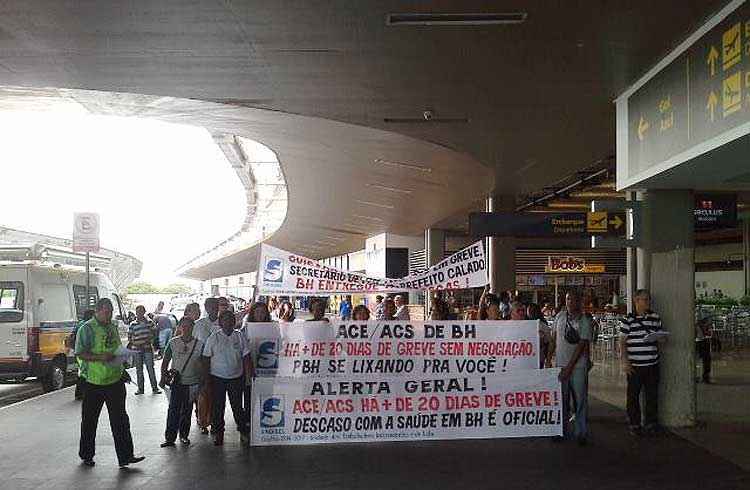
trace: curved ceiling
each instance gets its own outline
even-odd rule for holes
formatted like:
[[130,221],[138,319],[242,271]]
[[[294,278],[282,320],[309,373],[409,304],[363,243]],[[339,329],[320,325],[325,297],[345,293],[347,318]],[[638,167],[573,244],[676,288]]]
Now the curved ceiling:
[[[288,190],[287,213],[282,225],[268,240],[270,244],[315,258],[340,254],[361,248],[366,237],[386,231],[407,235],[419,235],[428,226],[467,207],[487,194],[492,188],[491,171],[466,154],[399,134],[321,119],[265,110],[183,99],[77,90],[0,88],[0,109],[22,107],[46,110],[57,105],[79,105],[92,114],[140,117],[204,127],[212,133],[234,135],[262,142],[276,153]],[[255,270],[257,261],[255,248],[246,247],[210,263],[183,267],[182,274],[199,280]],[[204,191],[200,198],[211,206],[210,193]],[[227,238],[216,236],[217,243]]]

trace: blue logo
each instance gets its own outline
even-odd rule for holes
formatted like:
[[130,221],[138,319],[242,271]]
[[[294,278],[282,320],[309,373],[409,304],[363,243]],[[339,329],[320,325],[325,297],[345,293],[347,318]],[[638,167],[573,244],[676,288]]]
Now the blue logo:
[[283,279],[283,260],[276,258],[267,258],[264,268],[263,277],[264,282],[271,283],[282,283]]
[[260,410],[260,426],[264,428],[276,428],[284,426],[284,399],[280,396],[276,395],[261,399]]
[[261,341],[258,347],[258,360],[257,362],[258,368],[267,369],[278,369],[278,342],[275,340],[265,340]]

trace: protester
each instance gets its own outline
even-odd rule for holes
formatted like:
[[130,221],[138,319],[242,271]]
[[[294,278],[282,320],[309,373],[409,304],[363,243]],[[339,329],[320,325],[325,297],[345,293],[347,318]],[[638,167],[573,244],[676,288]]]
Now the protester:
[[[249,353],[251,348],[250,331],[253,323],[258,323],[271,322],[271,317],[267,304],[261,301],[255,301],[252,306],[243,325],[242,332],[245,338],[245,342]],[[252,398],[251,390],[253,373],[249,363],[245,366],[246,370],[244,374],[243,405],[246,414],[250,413]],[[247,420],[248,424],[250,418],[247,414]]]
[[[157,358],[161,359],[165,348],[169,340],[172,338],[174,330],[172,320],[168,314],[164,313],[158,313],[154,315],[154,321],[156,324],[155,333],[157,340]],[[163,308],[163,302],[160,302],[160,306],[156,310],[160,312],[160,308]]]
[[194,302],[188,304],[185,309],[183,317],[190,318],[194,322],[198,321],[201,315],[200,305]]
[[394,303],[396,307],[396,319],[401,320],[410,320],[410,313],[407,304],[406,304],[402,295],[396,295],[394,298]]
[[696,320],[696,349],[702,361],[702,379],[704,383],[709,384],[711,383],[710,375],[712,358],[711,353],[712,328],[709,316],[699,309]]
[[[622,356],[623,362],[623,369],[627,374],[627,409],[629,421],[629,430],[632,435],[653,434],[658,431],[658,394],[659,372],[659,356],[658,341],[647,337],[651,334],[662,330],[662,324],[659,315],[650,309],[651,300],[649,291],[645,289],[639,289],[634,296],[634,312],[628,314],[620,320],[620,340],[622,352],[627,354]],[[641,418],[640,393],[643,388],[645,402],[643,422],[643,428],[641,428]]]
[[386,298],[383,302],[383,320],[396,320],[396,308],[394,300],[391,298]]
[[95,441],[98,422],[102,407],[106,402],[115,448],[120,468],[145,460],[143,456],[134,456],[133,443],[125,401],[126,393],[124,380],[125,372],[123,362],[115,356],[121,346],[120,336],[116,326],[112,321],[113,306],[109,298],[102,298],[96,304],[94,317],[81,326],[77,334],[75,353],[79,360],[80,368],[79,375],[85,379],[83,391],[81,431],[79,449],[79,456],[85,466],[94,466]]
[[450,309],[448,304],[445,300],[435,295],[432,299],[432,306],[430,314],[430,320],[449,320],[450,313]]
[[489,292],[489,285],[487,285],[484,290],[480,299],[479,316],[479,320],[501,320],[500,300],[497,296]]
[[314,316],[307,321],[320,321],[329,322],[329,319],[325,317],[325,315],[327,308],[327,298],[319,297],[310,298],[309,305],[309,311]]
[[522,302],[516,300],[511,303],[510,308],[510,320],[526,320],[526,308]]
[[510,318],[510,314],[511,308],[510,304],[511,302],[511,293],[507,291],[503,291],[500,295],[499,300],[499,309],[500,319],[506,320]]
[[154,325],[146,316],[146,308],[139,304],[136,308],[136,320],[130,324],[128,331],[128,348],[135,351],[134,360],[137,378],[137,390],[136,395],[140,395],[144,394],[144,375],[143,370],[145,364],[153,394],[158,394],[162,392],[158,389],[156,375],[154,369],[154,355],[152,350]]
[[279,313],[278,309],[279,305],[279,302],[276,296],[272,296],[269,300],[267,307],[269,313],[270,321],[278,321],[279,317]]
[[382,295],[376,295],[376,304],[375,304],[372,312],[376,320],[384,320],[384,306],[383,302],[384,298]]
[[160,387],[165,387],[168,383],[170,387],[169,405],[165,433],[165,439],[160,447],[169,447],[174,446],[178,433],[182,444],[186,445],[190,444],[191,409],[200,391],[201,383],[205,375],[205,368],[201,361],[201,353],[203,349],[203,343],[193,337],[194,320],[189,317],[186,309],[186,314],[180,321],[178,325],[180,335],[172,338],[167,345],[161,367]]
[[245,383],[245,372],[249,371],[250,357],[250,351],[245,336],[235,329],[235,315],[229,311],[223,311],[219,317],[220,329],[214,332],[207,340],[203,352],[204,362],[208,363],[212,388],[212,408],[211,431],[214,438],[214,445],[219,446],[223,445],[225,425],[224,416],[226,399],[228,395],[230,404],[238,430],[241,436],[241,443],[246,446],[248,442],[248,429],[247,418],[242,406],[242,402]]
[[[199,319],[195,324],[193,331],[193,335],[205,346],[207,340],[213,332],[218,329],[218,312],[219,306],[217,298],[207,298],[204,302],[205,316]],[[203,388],[197,399],[196,406],[196,422],[201,431],[204,435],[209,433],[209,427],[211,423],[211,418],[212,408],[211,403],[212,397],[211,393],[210,376],[204,380]]]
[[370,311],[365,305],[361,304],[354,307],[352,314],[352,320],[357,321],[368,321],[370,318]]
[[529,320],[539,320],[540,356],[540,368],[551,367],[552,338],[551,331],[552,331],[543,315],[541,310],[538,304],[532,303],[527,306],[526,318]]
[[[564,437],[568,439],[574,437],[582,447],[587,444],[588,430],[587,422],[588,414],[588,387],[589,355],[592,332],[590,323],[581,310],[581,301],[577,292],[570,290],[566,296],[566,308],[556,317],[553,328],[553,335],[555,350],[555,366],[562,368],[559,376],[562,386]],[[575,411],[574,427],[571,435],[568,422],[571,414],[571,402]]]
[[339,306],[339,315],[342,320],[347,320],[351,319],[352,309],[351,296],[345,296],[342,300]]
[[226,297],[220,297],[217,299],[218,305],[218,315],[221,315],[222,312],[227,311],[229,310],[231,305]]
[[279,307],[279,323],[290,323],[295,321],[295,311],[294,307],[291,302],[287,301],[282,301]]
[[[75,349],[77,333],[80,327],[94,316],[94,309],[88,309],[84,311],[81,321],[77,322],[66,342],[66,347],[74,351]],[[80,375],[77,377],[74,398],[77,401],[81,401],[83,398],[82,388],[85,380]],[[80,372],[80,360],[76,360],[79,365],[79,374]]]

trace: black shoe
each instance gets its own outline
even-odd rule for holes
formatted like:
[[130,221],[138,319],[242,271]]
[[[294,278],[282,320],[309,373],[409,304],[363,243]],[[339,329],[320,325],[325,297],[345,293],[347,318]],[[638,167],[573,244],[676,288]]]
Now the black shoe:
[[191,443],[190,439],[188,438],[180,438],[180,442],[184,445],[190,445]]
[[86,466],[91,467],[95,466],[95,461],[92,459],[87,459],[82,461],[82,464]]
[[121,462],[119,465],[122,469],[130,464],[133,464],[138,463],[144,460],[145,460],[145,456],[141,456],[137,457],[133,456],[129,460],[125,462]]
[[655,436],[661,433],[662,431],[661,427],[657,424],[653,424],[644,428],[644,434],[648,436]]
[[628,428],[630,435],[639,437],[643,435],[642,427],[634,425],[630,425]]
[[210,434],[209,433],[209,429],[206,427],[202,427],[201,430],[201,434],[206,435]]
[[582,437],[580,438],[578,438],[577,442],[580,447],[584,447],[588,445],[588,442],[586,438]]
[[162,448],[169,447],[173,447],[175,446],[175,442],[173,441],[165,441],[159,445]]
[[144,391],[139,391],[141,390],[137,391],[136,390],[135,395],[143,395],[144,393]]
[[153,394],[160,394],[163,392],[157,388],[155,389],[153,389]]

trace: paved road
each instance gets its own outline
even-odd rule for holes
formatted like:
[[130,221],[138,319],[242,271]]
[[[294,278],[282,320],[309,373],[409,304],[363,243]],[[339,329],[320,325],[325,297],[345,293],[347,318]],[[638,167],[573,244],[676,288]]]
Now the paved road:
[[0,384],[0,407],[6,406],[32,397],[37,396],[43,393],[40,383],[34,378],[28,378],[24,383]]

